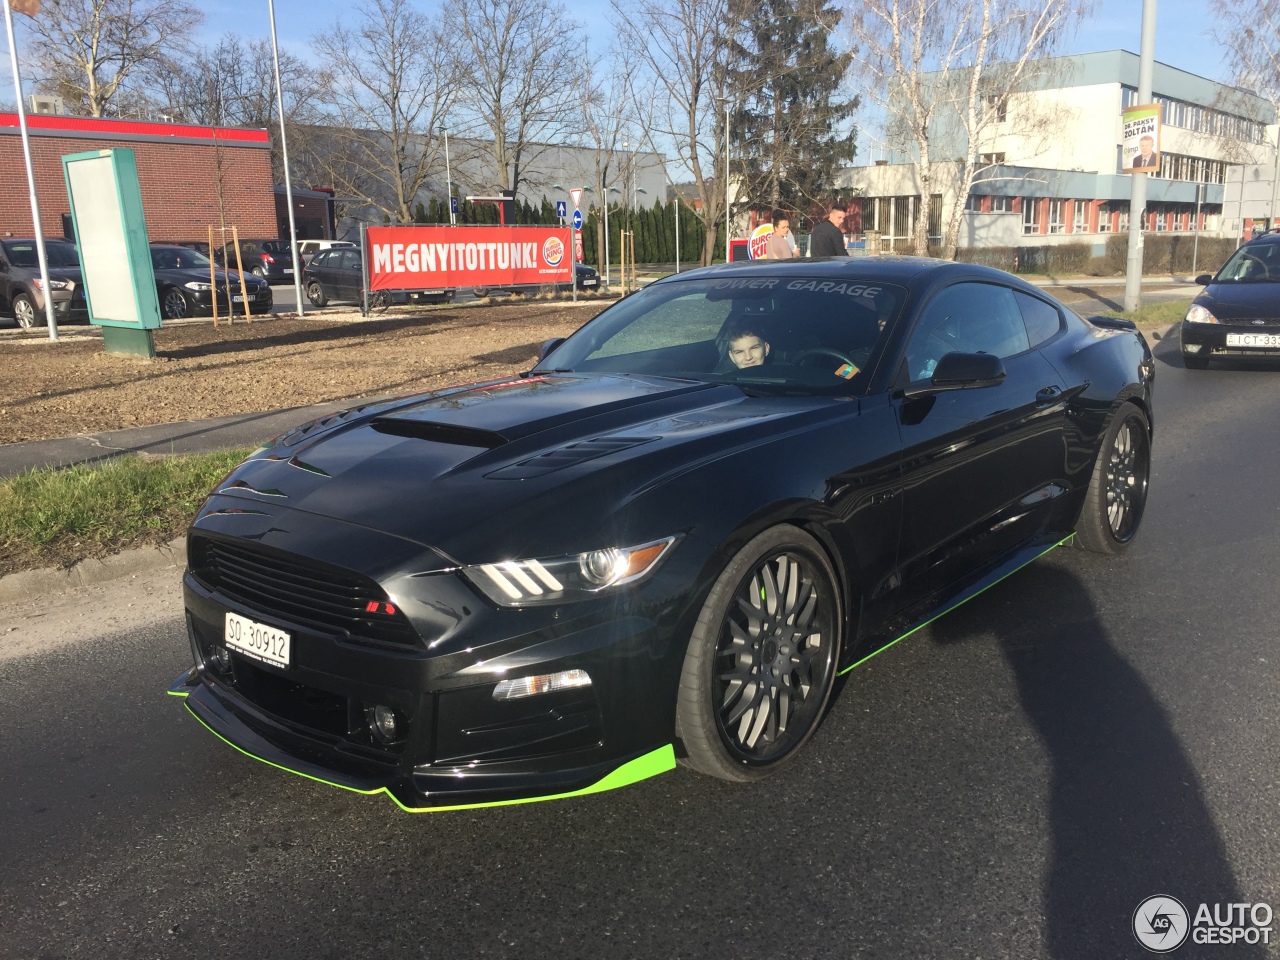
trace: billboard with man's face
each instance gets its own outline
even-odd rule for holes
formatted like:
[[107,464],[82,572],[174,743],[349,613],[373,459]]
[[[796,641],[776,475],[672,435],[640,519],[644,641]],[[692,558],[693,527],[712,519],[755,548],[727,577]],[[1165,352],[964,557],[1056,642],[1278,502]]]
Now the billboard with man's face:
[[1134,106],[1123,110],[1122,172],[1155,174],[1159,172],[1160,156],[1161,104],[1147,104]]

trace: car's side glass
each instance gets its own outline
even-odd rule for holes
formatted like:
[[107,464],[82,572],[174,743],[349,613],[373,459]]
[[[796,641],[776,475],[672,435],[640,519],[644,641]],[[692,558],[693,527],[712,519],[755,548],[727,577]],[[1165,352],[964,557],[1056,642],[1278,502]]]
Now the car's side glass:
[[340,250],[341,259],[338,265],[341,269],[359,270],[361,265],[357,251],[348,249]]
[[929,379],[941,357],[950,352],[987,353],[1004,359],[1029,349],[1028,333],[1012,289],[982,282],[962,282],[946,287],[933,298],[924,309],[908,343],[906,357],[909,380]]
[[1019,291],[1013,291],[1024,320],[1031,347],[1036,347],[1055,336],[1061,330],[1062,318],[1057,308],[1038,298]]

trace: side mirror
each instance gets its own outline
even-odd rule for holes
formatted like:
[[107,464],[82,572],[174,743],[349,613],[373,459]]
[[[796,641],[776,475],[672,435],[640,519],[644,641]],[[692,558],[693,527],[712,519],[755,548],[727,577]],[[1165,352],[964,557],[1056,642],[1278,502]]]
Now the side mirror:
[[1213,281],[1213,276],[1210,274],[1204,273],[1206,274],[1201,274],[1196,277],[1194,282],[1198,285],[1205,286],[1209,285]]
[[930,379],[912,382],[903,390],[906,398],[918,398],[949,391],[990,387],[1000,385],[1007,375],[1000,358],[991,354],[953,352],[945,355],[939,360]]
[[540,347],[537,359],[539,363],[549,354],[561,344],[565,341],[564,336],[547,340]]

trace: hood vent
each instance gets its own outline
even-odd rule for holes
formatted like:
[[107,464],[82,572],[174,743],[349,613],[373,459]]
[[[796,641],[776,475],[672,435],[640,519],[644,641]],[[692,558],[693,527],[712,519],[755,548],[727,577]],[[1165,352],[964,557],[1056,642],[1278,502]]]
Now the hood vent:
[[373,429],[382,434],[462,446],[491,449],[507,444],[508,438],[497,432],[463,426],[410,419],[401,419],[390,417],[378,417],[369,422]]
[[657,437],[600,437],[574,443],[536,456],[487,474],[488,478],[503,479],[524,479],[536,477],[650,442]]

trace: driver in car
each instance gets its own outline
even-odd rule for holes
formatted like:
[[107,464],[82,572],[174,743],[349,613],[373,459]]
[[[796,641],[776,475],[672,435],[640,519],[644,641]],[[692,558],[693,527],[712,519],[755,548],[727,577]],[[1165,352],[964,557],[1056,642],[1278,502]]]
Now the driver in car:
[[729,333],[727,356],[737,369],[742,369],[764,365],[770,351],[770,344],[758,333],[745,327],[740,327]]

